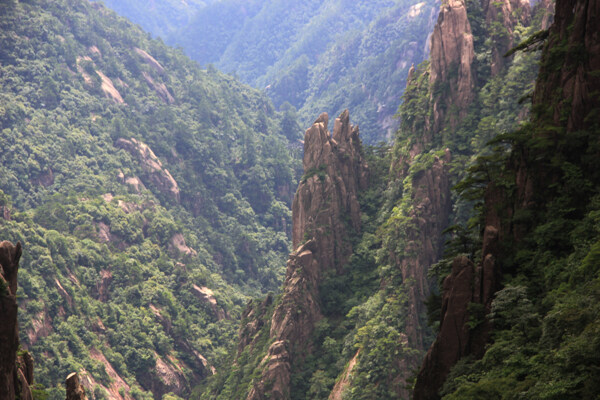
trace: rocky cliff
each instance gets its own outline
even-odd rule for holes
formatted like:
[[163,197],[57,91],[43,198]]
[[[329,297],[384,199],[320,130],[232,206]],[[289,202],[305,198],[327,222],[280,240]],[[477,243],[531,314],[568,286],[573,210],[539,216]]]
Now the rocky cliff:
[[83,386],[80,381],[78,373],[72,373],[67,376],[65,383],[66,383],[66,400],[86,400],[88,399],[85,393],[85,390]]
[[[593,22],[600,13],[600,2],[591,0],[571,1],[557,0],[554,23],[545,34],[532,37],[528,46],[535,46],[547,36],[534,93],[531,123],[520,130],[517,139],[512,140],[512,153],[492,176],[484,194],[483,223],[481,259],[475,264],[464,256],[455,259],[449,276],[444,280],[440,331],[419,372],[414,392],[414,399],[436,399],[453,366],[467,356],[478,359],[484,356],[490,345],[492,330],[502,329],[493,325],[489,317],[503,282],[503,275],[510,275],[520,271],[522,282],[534,284],[537,272],[531,266],[539,264],[537,260],[531,261],[524,254],[535,254],[547,245],[548,235],[542,237],[535,229],[547,223],[562,224],[565,220],[580,221],[590,207],[598,179],[597,169],[590,159],[598,147],[598,120],[595,116],[600,106],[596,94],[600,89],[600,82],[594,75],[600,68],[600,36]],[[571,240],[564,238],[554,242],[541,266],[546,267],[552,258],[569,253]],[[565,164],[578,171],[581,186],[573,192],[568,189],[574,178],[565,171]],[[583,393],[597,393],[584,372],[586,368],[582,362],[578,374],[587,386]],[[546,379],[541,377],[533,378],[535,372],[530,369],[521,375],[520,381]],[[562,394],[579,397],[575,393],[579,388],[575,385]],[[557,201],[561,202],[560,210],[570,208],[566,215],[555,207]],[[515,191],[505,190],[506,182],[512,182]],[[527,394],[528,384],[519,389],[521,395]],[[549,369],[552,358],[548,357],[543,368]],[[522,255],[516,263],[514,258],[518,251]],[[547,335],[555,328],[546,325]],[[553,282],[547,281],[540,286],[552,286]],[[536,244],[530,241],[531,235],[536,235]],[[544,358],[530,348],[530,354]],[[556,301],[545,299],[544,305]],[[542,350],[550,345],[544,341]],[[570,333],[575,338],[579,331]],[[571,264],[577,257],[571,256]]]
[[444,279],[442,290],[442,304],[440,329],[436,340],[428,352],[419,371],[413,394],[415,400],[426,400],[439,398],[438,393],[453,366],[463,357],[470,355],[476,358],[481,358],[485,352],[485,346],[489,339],[492,327],[490,321],[484,318],[490,312],[494,295],[499,288],[501,271],[495,260],[497,255],[498,229],[493,225],[488,225],[485,229],[483,251],[483,261],[476,266],[465,256],[458,257],[453,261],[451,274]]
[[17,281],[19,264],[22,252],[20,241],[16,246],[6,240],[0,243],[0,400],[13,400],[17,398],[24,400],[33,400],[29,385],[33,384],[33,360],[27,352],[19,353],[19,343],[17,313],[18,308],[16,295],[18,286]]
[[[445,129],[453,130],[467,116],[471,103],[475,100],[477,87],[483,84],[489,73],[492,77],[499,74],[508,62],[504,55],[514,44],[514,30],[518,25],[527,26],[531,18],[531,9],[528,1],[513,0],[469,2],[462,0],[449,0],[442,3],[437,23],[434,28],[431,40],[430,65],[430,83],[432,87],[431,95],[433,111],[433,132],[438,133]],[[483,42],[487,36],[490,43],[488,50],[491,54],[481,69],[477,67],[481,62],[476,55],[478,44],[474,41]]]
[[[320,307],[319,285],[326,271],[343,274],[345,264],[353,251],[348,238],[361,230],[360,207],[358,201],[358,192],[366,188],[368,176],[368,167],[363,157],[357,128],[350,124],[348,111],[344,111],[335,121],[332,133],[328,132],[328,114],[322,114],[306,132],[304,144],[304,174],[293,201],[293,243],[295,251],[289,257],[282,298],[276,303],[270,320],[269,339],[271,343],[259,366],[260,378],[252,384],[246,399],[290,399],[290,380],[295,367],[311,350],[311,335],[317,322],[322,318]],[[247,348],[252,348],[257,340],[269,302],[256,310],[250,309],[244,314],[249,322],[241,329],[238,356]]]
[[469,104],[473,101],[476,77],[473,68],[474,51],[473,36],[464,0],[451,0],[442,4],[437,23],[434,28],[431,40],[430,65],[430,85],[440,87],[447,84],[447,92],[436,95],[432,91],[433,105],[433,131],[438,132],[442,130],[449,111],[450,105],[455,105],[458,110],[458,115],[451,115],[449,123],[454,128],[459,120],[466,116]]
[[[394,228],[387,231],[384,245],[388,253],[388,259],[401,274],[404,288],[408,295],[403,332],[413,356],[405,356],[394,377],[396,382],[405,382],[421,364],[423,354],[429,344],[423,317],[426,311],[424,303],[430,293],[429,268],[440,260],[444,246],[444,232],[450,221],[458,218],[453,214],[452,183],[457,177],[451,166],[466,162],[465,156],[480,151],[470,143],[461,144],[462,136],[473,130],[473,122],[485,117],[476,99],[489,90],[488,83],[496,76],[505,76],[512,63],[501,56],[513,45],[516,29],[522,29],[529,24],[531,17],[530,5],[520,2],[472,2],[451,0],[442,3],[437,23],[432,34],[429,64],[411,69],[400,113],[402,123],[396,139],[392,169],[397,187],[402,181],[402,193],[395,202],[396,207],[388,218],[388,224]],[[452,276],[443,284],[443,313],[449,307],[459,325],[442,324],[441,330],[454,338],[455,350],[450,358],[457,358],[463,347],[471,346],[461,335],[468,318],[466,313],[469,303],[478,299],[489,306],[496,282],[494,273],[488,271],[493,260],[489,258],[484,266],[476,268],[467,260],[454,264]],[[465,300],[455,307],[446,288],[455,287],[461,279],[468,279],[463,285]],[[397,384],[396,391],[401,398],[409,398],[409,392],[406,385]],[[471,294],[473,285],[482,287]],[[473,342],[486,343],[484,339],[478,338]],[[454,365],[455,360],[439,362]],[[481,325],[481,335],[488,331]],[[479,278],[474,281],[473,274],[478,274]]]

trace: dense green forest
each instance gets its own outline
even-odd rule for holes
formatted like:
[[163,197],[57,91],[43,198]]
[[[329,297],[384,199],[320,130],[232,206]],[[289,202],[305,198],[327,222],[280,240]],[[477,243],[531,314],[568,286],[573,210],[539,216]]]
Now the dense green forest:
[[[168,44],[182,47],[189,56],[203,65],[213,64],[222,71],[233,74],[253,86],[266,91],[277,108],[288,109],[290,104],[297,109],[303,126],[307,126],[325,109],[335,116],[345,109],[353,110],[356,122],[361,126],[363,140],[374,144],[381,140],[391,140],[398,123],[393,118],[405,85],[407,73],[412,64],[418,64],[427,56],[427,38],[434,24],[437,8],[434,1],[398,0],[357,1],[337,0],[316,0],[306,1],[286,0],[252,1],[242,0],[221,0],[200,8],[187,24],[180,23],[180,28],[169,35],[153,27],[168,18],[168,14],[158,16],[140,9],[107,2],[109,6],[158,35],[163,36]],[[156,0],[152,3],[166,7],[172,2]],[[176,14],[167,25],[177,25]],[[186,17],[188,11],[180,10]]]
[[485,399],[596,399],[600,392],[600,201],[598,97],[599,44],[592,23],[598,0],[557,1],[555,23],[553,1],[528,2],[475,0],[425,1],[270,0],[104,1],[142,27],[136,26],[100,3],[83,0],[5,0],[0,5],[0,238],[24,245],[18,277],[20,356],[26,351],[35,358],[33,400],[64,400],[66,375],[78,372],[89,399],[248,400]]
[[[81,0],[2,2],[0,6],[0,136],[0,180],[1,200],[12,212],[10,220],[0,219],[1,238],[24,243],[25,252],[19,278],[21,344],[36,356],[36,381],[47,388],[51,399],[65,398],[60,385],[71,371],[85,371],[92,383],[95,398],[103,398],[105,388],[112,390],[123,382],[136,399],[173,391],[183,396],[219,362],[234,339],[238,315],[248,298],[279,288],[289,248],[290,204],[298,173],[293,144],[301,133],[292,115],[277,113],[264,95],[213,69],[202,70],[193,62],[100,5]],[[164,367],[177,378],[167,382],[154,365]]]

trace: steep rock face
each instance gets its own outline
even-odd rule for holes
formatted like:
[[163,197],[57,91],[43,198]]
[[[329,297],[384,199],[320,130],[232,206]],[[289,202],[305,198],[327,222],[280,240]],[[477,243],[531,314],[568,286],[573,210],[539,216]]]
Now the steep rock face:
[[341,378],[337,381],[328,398],[328,400],[343,400],[343,395],[345,390],[350,386],[352,373],[357,362],[357,359],[360,354],[360,349],[348,363],[341,376]]
[[[600,79],[594,75],[600,68],[600,33],[597,27],[600,10],[600,2],[592,0],[581,1],[556,1],[554,23],[551,28],[540,68],[539,80],[534,93],[534,104],[544,104],[549,99],[555,99],[557,88],[561,88],[561,96],[554,102],[552,112],[552,119],[555,124],[562,124],[562,118],[567,115],[566,129],[570,132],[591,127],[596,124],[597,119],[592,118],[589,114],[598,104],[595,100],[600,89]],[[564,49],[562,54],[556,51],[550,51],[555,48]]]
[[144,388],[151,391],[155,398],[161,398],[168,393],[173,393],[179,396],[188,397],[191,390],[189,383],[180,367],[174,364],[171,360],[162,358],[155,352],[156,363],[154,368],[137,376]]
[[[581,167],[591,181],[598,178],[595,165],[585,154],[598,145],[597,137],[598,121],[592,111],[600,106],[596,94],[600,89],[600,83],[591,72],[600,69],[600,38],[595,22],[600,12],[600,2],[591,0],[571,1],[558,0],[556,4],[556,13],[543,52],[541,66],[534,94],[533,105],[532,129],[522,134],[556,143],[575,131],[567,151],[562,146],[534,148],[516,144],[504,177],[514,173],[516,192],[512,197],[493,182],[488,185],[485,194],[485,227],[483,238],[482,260],[476,268],[465,258],[455,260],[452,273],[445,281],[441,326],[436,342],[429,352],[417,378],[414,395],[415,400],[439,398],[438,392],[452,366],[463,357],[469,355],[479,358],[483,356],[493,328],[490,322],[484,319],[478,325],[469,327],[467,322],[477,320],[472,304],[478,305],[480,317],[490,312],[492,299],[501,286],[502,265],[497,261],[510,256],[502,247],[508,240],[516,250],[532,227],[532,221],[527,225],[511,219],[517,212],[526,210],[534,215],[541,213],[561,190],[563,172],[541,155],[550,150],[553,157],[564,157],[565,161]],[[581,137],[593,139],[595,143],[584,141]],[[549,187],[548,182],[555,182],[556,189]],[[545,17],[541,24],[549,23]],[[575,54],[586,54],[582,58]]]
[[71,373],[66,379],[66,400],[87,400],[87,396],[86,396],[84,388],[80,381],[79,377],[77,373]]
[[[367,185],[368,170],[360,153],[360,141],[358,137],[358,128],[349,124],[349,113],[347,109],[335,121],[332,135],[327,129],[328,123],[328,115],[323,113],[305,133],[303,166],[305,174],[294,198],[293,205],[293,247],[295,248],[309,237],[320,236],[319,249],[327,252],[326,259],[320,258],[324,264],[333,266],[335,257],[340,256],[339,264],[342,266],[350,252],[342,243],[349,232],[340,217],[342,212],[348,213],[352,229],[360,230],[360,212],[357,195],[359,190]],[[326,238],[324,234],[326,228],[331,229],[331,235]],[[331,253],[337,250],[339,254]]]
[[475,99],[478,82],[473,29],[482,29],[476,25],[482,23],[488,28],[486,32],[475,32],[480,35],[488,35],[491,40],[491,60],[489,65],[491,76],[495,76],[501,72],[507,61],[504,54],[514,46],[513,37],[514,30],[518,23],[527,25],[531,18],[531,8],[527,0],[507,0],[497,1],[483,0],[478,4],[468,5],[476,8],[480,6],[484,21],[477,21],[475,26],[471,26],[470,11],[465,0],[450,0],[443,1],[437,23],[432,34],[430,58],[431,65],[430,74],[430,81],[432,88],[431,96],[433,109],[433,134],[437,133],[445,129],[454,129],[467,114],[471,104]]
[[269,308],[273,303],[273,297],[270,293],[262,302],[255,304],[255,300],[251,300],[248,304],[242,315],[242,323],[238,335],[238,345],[237,356],[239,357],[243,350],[248,346],[253,347],[255,344],[262,329],[265,324],[265,318],[270,317]]
[[[405,310],[403,330],[404,343],[401,348],[417,350],[406,354],[396,364],[397,373],[389,378],[393,381],[398,398],[407,399],[411,395],[406,383],[414,374],[414,370],[420,365],[427,344],[425,340],[425,328],[422,322],[422,316],[426,312],[425,301],[430,293],[430,283],[427,276],[429,268],[441,258],[443,246],[443,231],[447,225],[451,209],[450,181],[449,164],[451,160],[450,152],[446,149],[444,157],[433,156],[433,161],[430,167],[411,176],[412,191],[403,195],[410,196],[402,201],[409,205],[407,211],[401,212],[406,222],[398,229],[405,232],[391,240],[386,247],[391,262],[401,275],[408,302]],[[397,241],[403,242],[402,252],[398,253]],[[404,180],[410,172],[400,173],[400,179]],[[405,171],[410,171],[414,168],[411,161]]]
[[[390,184],[391,188],[402,187],[401,195],[394,199],[393,210],[388,217],[383,245],[387,254],[387,260],[394,269],[393,276],[399,276],[402,282],[402,293],[407,296],[407,305],[403,309],[403,324],[399,327],[403,340],[398,345],[398,351],[402,353],[388,378],[398,398],[406,399],[411,396],[407,383],[420,364],[428,344],[426,340],[426,328],[423,323],[423,316],[426,310],[425,301],[430,294],[429,268],[441,259],[444,240],[443,232],[447,225],[451,211],[450,174],[449,167],[452,157],[449,149],[433,152],[438,142],[444,116],[443,111],[456,100],[451,96],[457,96],[468,100],[474,83],[469,69],[472,62],[472,38],[468,32],[462,32],[469,27],[464,3],[443,4],[433,37],[430,68],[410,68],[404,102],[417,109],[406,113],[396,140],[391,170],[395,176]],[[466,49],[468,57],[464,61],[465,76],[452,76],[447,69],[455,64],[454,58]],[[449,94],[433,96],[436,87],[442,83],[441,79],[448,79],[449,87],[457,90]],[[460,121],[455,114],[455,124]],[[386,286],[385,277],[381,285]],[[460,30],[459,34],[453,30]]]
[[12,400],[18,397],[22,400],[29,400],[33,398],[29,387],[33,382],[33,360],[29,354],[17,355],[19,344],[17,313],[18,309],[16,297],[19,262],[22,252],[20,241],[16,246],[6,240],[0,243],[0,400]]
[[368,167],[361,154],[361,146],[357,128],[349,124],[349,114],[347,110],[336,119],[332,135],[327,129],[328,115],[323,113],[305,133],[303,165],[305,172],[293,202],[293,245],[296,250],[290,255],[281,302],[276,307],[271,318],[270,337],[274,341],[261,363],[262,377],[250,390],[247,399],[261,399],[267,397],[274,399],[286,399],[290,397],[290,380],[294,362],[309,352],[309,339],[315,325],[321,318],[318,288],[324,271],[331,270],[341,273],[352,249],[346,238],[354,231],[359,232],[361,223],[358,191],[367,187]]
[[[481,358],[485,352],[485,346],[488,341],[492,327],[490,322],[483,317],[490,312],[494,294],[499,289],[500,279],[500,269],[496,264],[494,255],[497,251],[498,235],[498,229],[492,225],[488,225],[485,230],[483,252],[483,260],[477,267],[465,256],[458,257],[453,261],[451,274],[444,279],[440,330],[435,342],[428,352],[418,374],[413,396],[415,400],[439,399],[438,393],[453,366],[464,356],[471,355],[477,358]],[[482,306],[480,310],[472,306],[478,304]]]
[[395,263],[400,267],[404,281],[414,280],[415,284],[410,288],[409,298],[412,305],[408,317],[406,333],[410,342],[417,348],[423,348],[424,344],[419,326],[419,316],[424,310],[423,301],[429,294],[429,285],[427,277],[427,269],[440,259],[442,247],[442,232],[446,225],[451,209],[448,164],[451,159],[450,151],[446,150],[446,155],[442,158],[436,156],[431,167],[413,178],[413,185],[414,191],[412,199],[413,206],[410,215],[414,227],[408,233],[408,255]]
[[[408,282],[409,306],[404,330],[410,347],[424,351],[423,330],[419,316],[425,312],[424,301],[429,294],[428,269],[442,257],[443,231],[446,227],[452,210],[449,164],[451,160],[450,150],[446,149],[445,156],[435,158],[433,164],[415,175],[412,170],[418,169],[427,151],[439,149],[441,144],[454,140],[453,136],[464,123],[483,84],[475,71],[483,71],[478,58],[482,50],[474,41],[474,34],[488,34],[491,53],[489,68],[492,77],[502,72],[506,62],[502,55],[513,46],[513,31],[518,24],[528,24],[531,12],[529,3],[517,0],[469,2],[460,0],[443,1],[438,20],[432,35],[429,69],[411,69],[401,114],[404,118],[397,145],[401,153],[394,161],[393,170],[397,171],[397,179],[402,181],[410,175],[412,191],[410,205],[403,216],[408,217],[407,231],[403,238],[404,252],[398,257],[393,244],[389,257],[402,272],[403,281]],[[444,283],[444,305],[443,316],[447,314],[448,323],[442,324],[440,334],[449,343],[440,346],[438,339],[426,358],[421,370],[433,375],[426,378],[420,375],[414,398],[434,398],[449,370],[461,356],[468,353],[482,354],[490,327],[485,323],[471,330],[464,325],[469,319],[468,306],[470,302],[482,303],[488,311],[498,281],[492,256],[486,257],[492,251],[484,247],[484,263],[478,266],[466,265],[467,260],[458,260],[454,272]],[[416,369],[422,361],[418,357],[404,360],[405,366],[400,368],[407,378],[411,367]],[[498,217],[488,223],[491,232],[499,230]],[[401,398],[409,398],[408,390],[398,392]],[[448,296],[459,296],[460,301]]]
[[[450,126],[454,127],[467,113],[468,105],[474,100],[475,74],[473,70],[474,50],[473,37],[470,23],[468,19],[466,6],[464,0],[450,0],[442,4],[437,23],[432,34],[430,58],[431,63],[430,84],[439,86],[449,84],[448,94],[433,98],[433,129],[435,133],[441,131],[451,104],[459,110],[458,115],[451,117]],[[435,89],[431,95],[434,96]]]
[[173,178],[167,169],[163,168],[162,164],[148,145],[133,138],[129,140],[121,138],[115,142],[116,147],[124,149],[140,162],[142,168],[147,175],[148,180],[159,190],[170,199],[178,203],[180,200],[180,191],[177,183]]

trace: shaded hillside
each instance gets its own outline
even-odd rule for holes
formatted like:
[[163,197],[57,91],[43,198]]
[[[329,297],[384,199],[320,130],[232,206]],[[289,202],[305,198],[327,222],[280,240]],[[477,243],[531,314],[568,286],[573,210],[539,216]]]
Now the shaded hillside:
[[1,3],[0,8],[0,128],[0,236],[22,244],[28,249],[21,261],[19,298],[21,343],[36,358],[36,381],[47,387],[52,399],[65,397],[59,386],[70,372],[78,371],[87,390],[98,398],[159,398],[168,391],[186,397],[197,383],[212,372],[230,343],[247,295],[261,295],[280,286],[291,233],[290,209],[295,171],[285,135],[296,136],[294,122],[275,112],[267,97],[214,70],[203,71],[179,52],[172,50],[98,4],[77,0],[41,1]]

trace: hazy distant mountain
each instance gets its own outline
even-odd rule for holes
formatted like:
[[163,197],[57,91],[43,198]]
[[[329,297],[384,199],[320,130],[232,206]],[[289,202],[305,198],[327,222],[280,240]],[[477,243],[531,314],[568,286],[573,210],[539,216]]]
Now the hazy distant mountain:
[[190,56],[202,64],[213,63],[225,72],[235,73],[242,80],[256,87],[265,89],[277,107],[287,101],[298,109],[304,125],[308,125],[317,113],[325,111],[337,114],[347,107],[352,109],[366,141],[374,142],[391,136],[397,125],[393,118],[406,83],[405,79],[410,65],[420,63],[427,55],[427,39],[437,15],[436,1],[398,0],[357,1],[343,0],[275,0],[259,1],[223,0],[199,10],[189,24],[168,38],[169,43],[181,45]]
[[156,36],[164,38],[171,34],[182,26],[187,24],[195,13],[207,5],[217,0],[146,0],[142,1],[136,0],[92,0],[101,2],[121,15],[140,25],[145,30]]
[[326,111],[336,115],[346,108],[351,108],[356,122],[360,125],[364,140],[371,143],[390,138],[399,124],[393,117],[401,100],[409,68],[426,58],[428,50],[428,39],[437,15],[437,0],[399,0],[234,0],[179,2],[168,0],[154,0],[148,5],[146,1],[132,0],[121,2],[109,0],[106,4],[172,45],[183,47],[187,54],[202,65],[213,64],[224,72],[235,74],[240,80],[266,91],[278,107],[287,102],[297,109],[303,125],[308,126],[316,114]]

